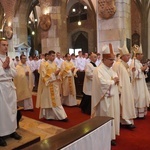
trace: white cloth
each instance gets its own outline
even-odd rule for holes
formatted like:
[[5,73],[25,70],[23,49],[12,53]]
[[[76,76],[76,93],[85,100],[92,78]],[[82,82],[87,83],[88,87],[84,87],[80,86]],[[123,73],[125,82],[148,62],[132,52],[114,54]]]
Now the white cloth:
[[121,115],[123,119],[128,120],[132,120],[130,119],[136,118],[134,102],[133,92],[130,81],[129,70],[128,64],[121,60],[119,61],[114,63],[113,67],[114,71],[118,74],[119,80],[119,91],[121,95],[120,96],[121,111]]
[[75,59],[71,59],[71,62],[73,62],[74,66],[77,67],[77,63],[76,58]]
[[143,108],[136,108],[136,113],[137,117],[142,118],[144,118],[147,114],[147,107]]
[[[141,69],[142,65],[139,60],[135,59],[136,60],[133,60],[130,66],[131,77],[132,81],[132,86],[134,94],[135,106],[136,108],[143,109],[146,107],[149,107],[150,99],[150,95],[146,84],[144,72]],[[136,69],[136,71],[134,72],[132,72],[132,68],[135,67]]]
[[102,63],[100,66],[95,69],[93,73],[92,92],[92,107],[91,105],[92,111],[92,117],[97,116],[104,116],[113,117],[114,119],[112,125],[112,131],[111,138],[114,139],[117,137],[114,135],[119,135],[120,133],[120,111],[119,96],[118,87],[119,86],[115,85],[114,80],[111,79],[118,76],[117,75],[112,69],[107,67]]
[[84,71],[86,62],[86,59],[82,57],[79,57],[79,55],[76,59],[77,64],[77,68],[81,71]]
[[110,121],[106,123],[94,130],[88,133],[86,132],[90,130],[85,131],[86,135],[82,137],[77,139],[77,140],[62,148],[59,150],[110,150],[111,148],[111,126],[112,122]]
[[99,66],[101,62],[101,59],[97,59],[96,63],[95,61],[96,66]]
[[2,64],[5,61],[6,57],[7,56],[0,55],[0,90],[0,136],[3,136],[8,135],[14,132],[16,132],[15,131],[17,127],[16,114],[17,116],[17,102],[16,93],[16,89],[12,80],[13,78],[16,74],[16,70],[13,62],[10,59],[10,68],[8,69],[3,69]]
[[25,63],[28,65],[32,72],[36,69],[34,69],[34,63],[32,59],[31,61],[29,60]]
[[89,64],[91,60],[88,58],[86,59],[85,60],[85,66],[88,62]]
[[131,65],[132,61],[131,57],[127,63],[129,66]]
[[61,58],[60,59],[56,57],[54,61],[57,65],[59,69],[60,67],[61,69],[61,65],[64,60]]
[[58,107],[53,108],[55,107],[49,108],[41,108],[40,111],[40,118],[44,118],[43,117],[46,119],[47,119],[62,120],[66,118],[67,118],[67,116],[65,112],[64,114],[65,111],[63,107],[61,106],[56,106]]
[[20,61],[16,61],[15,59],[14,64],[16,67],[18,65]]
[[33,102],[32,98],[28,98],[26,99],[25,99],[22,101],[17,102],[18,106],[24,107],[24,110],[29,110],[33,109]]
[[39,60],[33,60],[32,64],[33,66],[33,71],[36,70],[38,70],[40,66],[41,62],[40,58]]
[[76,96],[70,95],[66,96],[62,96],[62,104],[68,106],[76,106],[77,104]]
[[85,69],[85,73],[83,87],[83,93],[87,95],[91,95],[92,88],[92,84],[93,72],[96,67],[94,67],[90,62],[86,64]]

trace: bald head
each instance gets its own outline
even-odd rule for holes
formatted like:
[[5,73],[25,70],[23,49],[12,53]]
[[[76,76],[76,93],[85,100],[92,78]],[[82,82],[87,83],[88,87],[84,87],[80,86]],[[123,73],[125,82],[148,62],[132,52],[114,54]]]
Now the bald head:
[[91,61],[95,63],[97,59],[97,55],[96,54],[92,52],[89,57]]

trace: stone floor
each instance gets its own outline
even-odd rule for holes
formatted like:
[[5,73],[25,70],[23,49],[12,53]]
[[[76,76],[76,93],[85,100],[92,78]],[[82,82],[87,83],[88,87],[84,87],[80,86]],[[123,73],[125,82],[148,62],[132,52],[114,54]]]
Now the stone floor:
[[23,116],[20,122],[20,128],[24,129],[28,131],[32,132],[32,133],[37,135],[40,136],[41,140],[48,138],[61,132],[65,130],[66,129],[61,128],[48,124],[32,119],[27,117]]
[[17,129],[17,133],[21,135],[22,137],[22,139],[18,141],[8,137],[6,137],[7,146],[5,147],[0,147],[0,150],[5,150],[18,149],[21,145],[25,145],[27,143],[31,141],[37,141],[37,137],[38,139],[40,136],[40,140],[46,139],[59,133],[65,130],[65,129],[60,128],[55,126],[38,121],[24,116],[22,116],[22,118],[20,122],[20,127],[21,128]]
[[19,128],[18,130],[17,128],[17,133],[22,136],[22,139],[20,140],[16,140],[12,138],[8,137],[10,136],[5,137],[6,143],[7,141],[7,146],[3,147],[0,147],[0,150],[14,150],[18,149],[16,150],[20,149],[19,150],[28,146],[32,144],[31,143],[33,144],[40,141],[40,137],[39,136],[32,133],[28,131],[23,129],[24,128]]
[[[6,137],[7,146],[5,147],[0,147],[0,150],[7,150],[14,149],[19,146],[22,145],[31,140],[33,140],[39,137],[40,137],[40,140],[46,139],[59,133],[63,131],[65,131],[65,129],[61,128],[45,123],[39,121],[23,116],[19,124],[21,128],[17,129],[17,133],[18,133],[23,137],[22,139],[18,141],[8,137],[7,139]],[[81,100],[82,99],[77,99],[78,106],[80,104]],[[37,95],[37,93],[35,92],[31,93],[34,95]]]

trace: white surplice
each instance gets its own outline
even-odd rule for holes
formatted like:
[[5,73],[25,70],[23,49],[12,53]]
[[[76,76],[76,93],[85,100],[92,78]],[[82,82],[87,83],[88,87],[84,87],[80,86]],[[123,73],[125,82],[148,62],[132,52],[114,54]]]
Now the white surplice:
[[[136,59],[133,59],[133,60],[130,66],[131,74],[132,84],[134,95],[135,104],[137,115],[137,117],[144,117],[146,115],[147,111],[147,107],[149,107],[150,99],[150,95],[146,84],[144,72],[141,69],[142,65],[140,61]],[[136,69],[136,71],[134,72],[132,72],[132,68],[135,67]]]
[[5,61],[6,57],[7,56],[1,55],[0,56],[0,136],[3,136],[8,135],[14,132],[16,132],[15,131],[17,127],[17,122],[16,118],[17,112],[17,104],[16,89],[12,80],[13,78],[16,74],[16,70],[13,62],[10,59],[10,68],[8,69],[3,69],[2,64]]
[[[129,69],[128,64],[121,60],[120,60],[116,62],[115,62],[113,66],[114,71],[116,72],[119,78],[119,87],[120,97],[121,111],[121,115],[122,119],[127,120],[128,120],[127,124],[132,124],[133,122],[134,121],[132,119],[136,118],[134,102],[133,92],[130,80],[129,71]],[[131,121],[131,122],[129,121],[130,119]]]
[[92,89],[92,84],[93,72],[95,68],[92,63],[91,64],[90,62],[86,64],[85,69],[84,83],[83,86],[83,93],[87,95],[91,95]]

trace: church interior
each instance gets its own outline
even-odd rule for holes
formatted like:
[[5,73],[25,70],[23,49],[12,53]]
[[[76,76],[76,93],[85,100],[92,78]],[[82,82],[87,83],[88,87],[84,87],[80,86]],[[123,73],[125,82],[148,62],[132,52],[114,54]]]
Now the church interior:
[[[77,55],[80,50],[84,53],[88,53],[93,52],[102,54],[102,47],[106,44],[112,44],[115,55],[119,52],[117,47],[122,47],[125,43],[130,53],[132,53],[132,46],[136,44],[137,45],[142,46],[144,56],[143,63],[147,63],[150,57],[150,42],[149,44],[150,36],[150,0],[0,0],[0,38],[5,38],[8,42],[8,55],[12,60],[24,53],[28,59],[29,56],[38,56],[47,53],[51,50],[58,52],[63,56],[67,53],[74,53]],[[39,119],[39,109],[35,108],[36,103],[37,91],[33,91],[32,94],[34,107],[34,111],[25,111],[21,109],[22,117],[19,124],[18,133],[22,135],[21,141],[17,141],[8,138],[7,141],[8,146],[4,147],[0,147],[1,150],[12,149],[42,149],[64,149],[71,150],[70,147],[65,146],[76,141],[79,137],[82,139],[83,135],[88,135],[92,130],[96,130],[98,125],[102,126],[102,122],[96,123],[99,119],[97,121],[93,120],[90,123],[90,115],[84,114],[81,111],[79,107],[82,96],[82,89],[80,85],[76,85],[77,95],[77,106],[70,107],[64,106],[64,108],[68,115],[69,121],[67,122],[55,121]],[[136,127],[135,131],[127,131],[124,129],[121,130],[121,135],[117,139],[117,146],[113,147],[110,146],[105,149],[120,150],[132,149],[135,150],[143,150],[150,149],[148,138],[150,134],[148,130],[149,126],[148,125],[150,121],[150,113],[148,113],[145,120],[135,120]],[[83,142],[79,143],[81,150],[84,150]],[[59,133],[61,138],[66,138],[63,142],[59,137]],[[148,87],[150,92],[150,84],[147,82]],[[105,123],[106,117],[101,120]],[[77,139],[73,139],[73,134]],[[74,146],[73,150],[78,150]],[[77,130],[82,132],[75,133]],[[110,121],[108,117],[108,124]],[[104,142],[104,139],[100,138]]]

